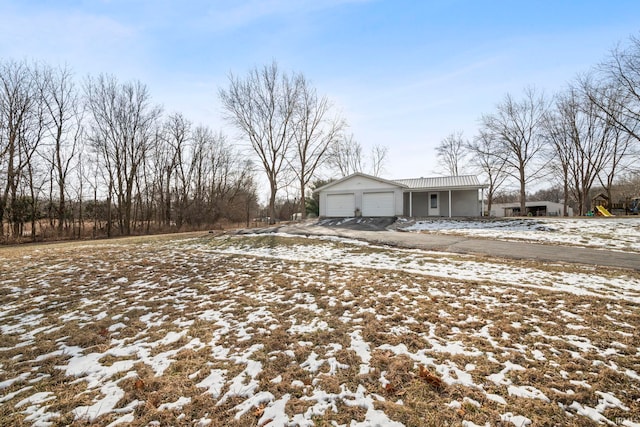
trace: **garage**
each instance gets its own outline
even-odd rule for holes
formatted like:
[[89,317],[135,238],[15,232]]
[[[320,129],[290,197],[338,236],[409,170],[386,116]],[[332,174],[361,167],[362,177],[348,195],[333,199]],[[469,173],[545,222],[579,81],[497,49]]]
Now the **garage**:
[[328,194],[326,197],[326,216],[331,217],[350,217],[354,216],[355,210],[355,193],[348,193],[346,194]]
[[395,215],[395,197],[394,192],[390,191],[384,192],[373,192],[363,193],[362,210],[363,216],[370,217],[389,217]]
[[361,173],[356,173],[331,182],[313,191],[319,195],[319,217],[351,217],[355,216],[376,217],[395,217],[403,214],[403,191],[406,185]]

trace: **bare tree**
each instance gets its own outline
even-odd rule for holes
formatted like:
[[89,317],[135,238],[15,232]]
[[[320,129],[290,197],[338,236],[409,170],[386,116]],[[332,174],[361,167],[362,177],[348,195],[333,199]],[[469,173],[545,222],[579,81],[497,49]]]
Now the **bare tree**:
[[[609,198],[611,198],[611,189],[618,174],[633,164],[638,159],[637,155],[640,148],[640,140],[638,139],[640,123],[640,114],[633,116],[633,107],[629,110],[630,104],[636,103],[636,108],[640,108],[640,98],[635,102],[633,96],[628,93],[629,89],[622,86],[616,81],[612,81],[610,75],[608,80],[598,80],[591,75],[587,75],[579,80],[581,94],[592,106],[592,114],[597,114],[601,123],[609,129],[607,145],[603,149],[603,162],[597,176],[600,183],[605,189]],[[637,82],[640,88],[640,78]]]
[[598,175],[598,181],[606,191],[608,199],[612,201],[612,189],[621,172],[633,167],[633,158],[626,156],[629,154],[635,154],[635,161],[638,161],[637,153],[633,152],[632,142],[633,140],[631,135],[616,126],[613,126],[607,147],[603,166]]
[[168,142],[169,137],[165,134],[166,128],[160,125],[156,130],[154,138],[156,140],[146,164],[152,169],[149,173],[152,182],[150,190],[153,194],[152,199],[156,199],[156,221],[161,225],[166,226],[170,226],[172,219],[172,202],[171,187],[173,176],[176,166],[176,162],[173,150]]
[[14,221],[14,226],[19,222],[20,231],[19,235],[22,235],[22,228],[27,219],[31,222],[31,239],[35,242],[37,230],[36,224],[39,216],[40,193],[46,182],[46,175],[43,171],[36,154],[41,147],[51,121],[46,110],[45,96],[38,89],[40,82],[44,80],[43,67],[35,65],[31,70],[31,76],[34,91],[30,125],[23,130],[20,140],[21,152],[25,171],[24,176],[24,184],[25,188],[21,191],[23,200],[22,204],[24,209],[21,216]]
[[550,111],[545,118],[544,130],[544,134],[551,148],[548,152],[549,158],[549,166],[553,172],[559,175],[562,182],[563,196],[563,216],[568,216],[568,200],[570,192],[570,175],[569,175],[572,159],[572,144],[570,134],[565,127],[564,119],[567,118],[556,111]]
[[387,158],[388,152],[388,147],[381,145],[376,145],[372,147],[371,154],[371,175],[378,177],[381,176],[384,170]]
[[554,157],[561,161],[566,169],[567,178],[570,183],[569,187],[578,205],[578,209],[581,215],[586,213],[590,205],[589,194],[594,182],[603,171],[607,165],[614,167],[612,157],[618,157],[616,153],[621,149],[618,129],[610,118],[601,114],[596,104],[590,101],[596,96],[570,87],[565,93],[557,97],[555,115],[549,117],[546,129],[547,137],[554,147]]
[[466,148],[471,154],[471,165],[487,178],[487,212],[491,212],[494,197],[508,177],[505,172],[506,164],[505,155],[501,153],[502,145],[492,136],[491,132],[481,129],[479,135],[472,141],[467,143]]
[[154,141],[154,129],[161,112],[160,107],[151,105],[149,93],[146,86],[139,81],[121,84],[112,76],[101,75],[98,79],[89,78],[85,87],[89,111],[92,119],[89,138],[95,150],[100,151],[108,179],[108,191],[107,201],[110,205],[111,195],[115,194],[120,232],[125,235],[131,235],[134,187],[137,182],[141,166]]
[[610,197],[613,183],[619,172],[623,172],[627,168],[631,168],[640,158],[640,37],[631,37],[626,47],[619,46],[612,50],[608,58],[596,67],[593,73],[580,80],[581,89],[590,102],[596,106],[602,117],[613,124],[617,130],[610,148],[604,171],[597,177]]
[[82,118],[82,113],[80,101],[71,71],[67,68],[52,69],[46,67],[40,86],[40,91],[45,104],[50,123],[48,131],[50,143],[47,150],[43,155],[51,170],[51,176],[58,189],[57,198],[57,229],[58,235],[62,234],[67,208],[66,204],[67,186],[73,162],[80,148],[79,144],[83,129],[81,124]]
[[[37,69],[32,69],[24,62],[8,62],[0,64],[0,165],[3,171],[3,188],[0,197],[0,227],[3,231],[5,216],[13,226],[11,232],[14,237],[18,237],[21,233],[21,228],[24,221],[24,209],[21,205],[23,201],[19,200],[19,189],[20,183],[28,169],[32,167],[33,156],[42,138],[45,125],[41,99],[36,89],[36,82],[39,77]],[[29,175],[33,177],[32,168]]]
[[326,97],[319,98],[315,90],[304,77],[300,76],[300,86],[298,106],[295,110],[296,129],[295,134],[295,157],[292,163],[292,169],[299,183],[301,196],[299,201],[302,218],[306,217],[305,201],[306,197],[306,189],[314,176],[318,167],[328,160],[328,151],[332,145],[337,142],[345,125],[345,121],[337,115],[331,115],[332,106]]
[[[608,199],[612,201],[612,188],[617,177],[638,160],[637,151],[640,146],[640,140],[633,139],[640,122],[633,123],[633,118],[625,119],[622,107],[625,103],[624,99],[629,100],[630,98],[623,88],[609,85],[605,88],[590,85],[588,79],[583,82],[582,89],[586,99],[591,105],[592,114],[598,115],[601,123],[607,132],[604,142],[602,166],[596,171],[598,180],[606,191]],[[602,110],[601,106],[606,106],[606,113]],[[624,122],[628,122],[626,126],[620,126]]]
[[[341,177],[345,177],[354,173],[368,171],[371,176],[379,176],[383,173],[387,159],[388,153],[388,146],[376,145],[372,147],[367,161],[363,147],[359,142],[355,140],[354,135],[350,134],[349,136],[342,135],[340,139],[330,146],[327,161],[329,167],[333,170],[338,172]],[[368,168],[369,162],[371,166]]]
[[[163,135],[166,140],[169,151],[167,167],[167,190],[173,185],[174,205],[176,213],[175,219],[177,229],[181,228],[185,219],[191,201],[190,194],[192,186],[193,163],[190,161],[193,156],[190,152],[191,134],[191,123],[181,113],[176,113],[169,116],[164,123],[164,130]],[[168,193],[167,203],[171,203],[171,195]],[[172,173],[174,175],[173,184],[171,180]]]
[[547,107],[543,96],[537,93],[535,89],[529,88],[524,93],[523,99],[519,101],[514,100],[508,93],[502,102],[497,107],[495,114],[483,115],[481,121],[484,128],[491,133],[491,137],[500,142],[501,148],[499,152],[503,154],[508,173],[518,181],[520,188],[520,211],[522,215],[526,210],[526,184],[531,181],[540,177],[545,170],[544,165],[538,162],[544,146],[544,141],[540,136],[541,128]]
[[444,138],[436,148],[437,157],[439,158],[446,173],[453,176],[458,176],[464,170],[464,162],[466,155],[466,148],[470,144],[463,137],[463,133],[459,131],[450,134]]
[[629,45],[625,48],[618,47],[612,51],[609,58],[597,68],[603,81],[596,85],[590,84],[591,90],[585,92],[599,109],[604,114],[619,128],[630,135],[636,142],[640,142],[640,38],[631,36]]
[[247,212],[253,211],[255,202],[255,193],[251,162],[245,158],[241,152],[228,143],[227,138],[221,133],[214,133],[208,127],[198,126],[193,132],[192,138],[193,142],[190,157],[190,166],[193,185],[193,207],[189,219],[190,223],[198,225],[204,220],[211,224],[215,223],[223,217],[238,221],[246,221]]
[[78,160],[77,163],[77,168],[75,168],[76,176],[75,185],[74,185],[76,192],[76,200],[78,208],[78,229],[77,238],[80,239],[84,233],[85,229],[84,217],[85,187],[85,181],[88,180],[87,171],[87,167],[83,162],[83,151],[84,145],[80,145],[80,149],[77,153]]
[[219,95],[226,113],[226,119],[237,127],[249,141],[252,148],[262,165],[270,185],[269,214],[271,219],[275,218],[275,204],[277,192],[281,185],[282,174],[290,148],[295,138],[295,114],[300,92],[301,80],[299,75],[289,75],[280,71],[276,62],[260,69],[255,68],[243,79],[233,75],[229,76],[229,88],[220,90]]
[[194,129],[192,136],[193,144],[191,162],[194,173],[193,179],[194,183],[193,198],[194,196],[194,223],[199,226],[201,222],[207,221],[207,214],[210,215],[212,224],[216,222],[218,218],[214,208],[212,204],[208,203],[211,185],[211,176],[210,172],[213,167],[212,161],[217,159],[213,156],[209,155],[216,143],[216,138],[208,127],[199,126]]
[[353,173],[363,171],[363,152],[361,144],[355,140],[353,134],[348,135],[350,136],[344,136],[338,141],[331,146],[329,154],[328,162],[331,167],[339,172],[342,177],[347,176]]

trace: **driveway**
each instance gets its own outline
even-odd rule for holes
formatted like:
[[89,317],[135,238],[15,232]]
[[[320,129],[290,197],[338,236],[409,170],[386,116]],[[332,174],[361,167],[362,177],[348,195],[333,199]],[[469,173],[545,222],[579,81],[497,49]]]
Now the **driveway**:
[[633,253],[549,244],[493,240],[450,235],[394,231],[389,231],[383,228],[372,227],[344,226],[338,223],[308,223],[293,223],[280,226],[256,230],[252,229],[243,230],[244,233],[254,233],[281,232],[290,234],[323,236],[330,235],[368,241],[374,243],[407,248],[412,248],[435,251],[489,256],[502,258],[536,260],[546,262],[560,262],[607,267],[630,269],[640,271],[640,254]]

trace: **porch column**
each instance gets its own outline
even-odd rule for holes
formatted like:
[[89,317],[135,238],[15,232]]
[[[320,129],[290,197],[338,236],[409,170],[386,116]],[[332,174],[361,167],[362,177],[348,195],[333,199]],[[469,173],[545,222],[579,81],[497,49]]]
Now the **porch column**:
[[413,217],[412,208],[412,191],[410,191],[409,194],[409,217]]
[[451,189],[449,189],[448,193],[449,199],[448,197],[449,213],[449,218],[453,217],[452,216],[452,193]]

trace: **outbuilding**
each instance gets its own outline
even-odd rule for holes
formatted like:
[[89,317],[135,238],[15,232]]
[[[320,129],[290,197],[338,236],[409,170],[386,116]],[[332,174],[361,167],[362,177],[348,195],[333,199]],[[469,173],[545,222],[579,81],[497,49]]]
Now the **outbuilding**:
[[443,216],[444,217],[478,216],[482,213],[480,191],[483,187],[475,176],[460,176],[389,180],[360,173],[355,173],[314,190],[320,195],[320,217],[351,217],[355,216],[376,217],[408,216],[413,217]]
[[[524,213],[520,212],[521,207],[519,203],[496,203],[492,204],[491,212],[489,212],[489,216],[498,217],[527,216],[563,216],[564,205],[561,203],[546,201],[527,201],[525,205],[526,209]],[[574,216],[573,209],[569,206],[567,206],[568,216]]]

